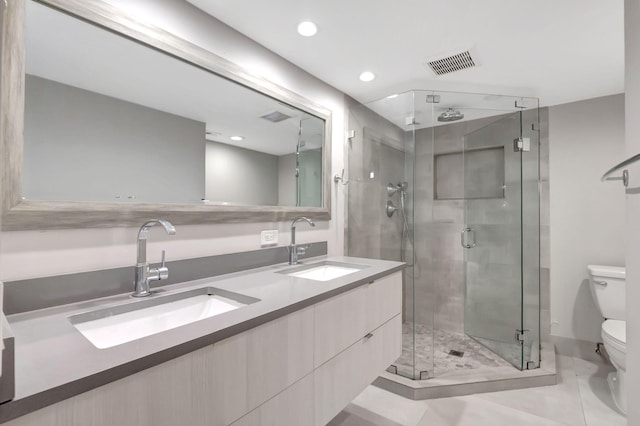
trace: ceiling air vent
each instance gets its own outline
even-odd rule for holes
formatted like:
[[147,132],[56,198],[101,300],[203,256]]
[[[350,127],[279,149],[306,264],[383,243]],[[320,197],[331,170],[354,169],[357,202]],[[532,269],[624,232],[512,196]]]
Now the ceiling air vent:
[[467,50],[456,54],[427,61],[427,64],[432,71],[437,75],[442,75],[465,69],[477,66],[477,63],[471,55],[471,51]]
[[289,118],[291,118],[291,116],[287,115],[276,110],[274,112],[261,116],[261,118],[265,119],[274,123],[277,123],[285,120]]

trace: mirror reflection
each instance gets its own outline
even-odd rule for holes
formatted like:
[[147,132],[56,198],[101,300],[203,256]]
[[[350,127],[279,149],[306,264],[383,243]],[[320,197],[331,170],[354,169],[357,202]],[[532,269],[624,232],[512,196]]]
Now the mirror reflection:
[[43,200],[211,204],[321,207],[322,203],[324,120],[178,59],[34,2],[27,2],[26,35],[26,81],[23,194],[26,199]]

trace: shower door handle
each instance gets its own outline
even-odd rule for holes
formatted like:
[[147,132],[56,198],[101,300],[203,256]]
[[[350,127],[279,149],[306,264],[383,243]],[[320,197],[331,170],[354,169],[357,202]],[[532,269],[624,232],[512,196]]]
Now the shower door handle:
[[[476,246],[475,237],[475,233],[473,229],[469,227],[465,227],[461,233],[461,244],[463,247],[468,249],[472,248]],[[468,233],[469,237],[469,239],[465,238],[465,237]]]

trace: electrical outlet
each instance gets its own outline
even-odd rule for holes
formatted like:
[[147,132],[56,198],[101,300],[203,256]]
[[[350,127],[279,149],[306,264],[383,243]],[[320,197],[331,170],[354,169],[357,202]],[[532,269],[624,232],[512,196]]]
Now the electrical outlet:
[[261,231],[261,246],[270,246],[277,245],[278,241],[278,230],[264,230],[266,231]]

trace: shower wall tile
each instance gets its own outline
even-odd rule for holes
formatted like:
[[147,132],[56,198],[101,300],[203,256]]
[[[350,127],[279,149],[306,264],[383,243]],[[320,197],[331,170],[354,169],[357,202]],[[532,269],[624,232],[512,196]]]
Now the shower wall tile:
[[464,327],[464,264],[461,260],[457,261],[448,261],[433,261],[431,267],[435,300],[435,322],[438,329],[458,332],[462,332]]
[[433,273],[432,260],[422,254],[416,258],[416,266],[412,269],[413,291],[415,298],[414,302],[415,312],[414,316],[417,323],[430,327],[433,326],[435,307],[435,290],[433,282]]
[[540,302],[541,306],[548,308],[550,305],[550,268],[540,268]]
[[546,342],[550,342],[550,332],[551,328],[550,321],[551,323],[550,316],[550,309],[542,307],[540,310],[540,328],[541,332],[540,333],[541,341]]
[[464,187],[463,198],[500,198],[504,197],[505,172],[504,168],[505,152],[503,148],[492,148],[473,151],[467,151],[464,155]]
[[[466,140],[466,145],[468,149],[478,149],[490,147],[503,146],[508,148],[512,148],[514,138],[519,134],[520,124],[518,117],[514,113],[501,116],[491,117],[484,119],[461,123],[467,126],[461,126],[464,132],[463,136]],[[481,133],[476,131],[482,129]]]
[[[437,200],[432,203],[433,212],[432,214],[434,222],[464,224],[464,216],[465,212],[464,207],[464,200]],[[462,226],[458,229],[461,230]]]
[[411,322],[415,321],[414,294],[414,286],[413,279],[410,268],[406,268],[403,273],[403,313],[402,311],[403,318],[403,322]]
[[436,304],[436,298],[430,277],[431,273],[430,269],[427,274],[416,278],[414,288],[414,314],[415,322],[424,326],[432,327],[434,323],[434,316]]
[[[511,187],[507,187],[506,191],[507,197],[503,199],[466,200],[466,223],[471,224],[520,224],[520,207],[519,198],[520,192],[519,188]],[[518,198],[514,200],[515,196],[511,196],[516,192]]]
[[541,312],[540,316],[541,326],[541,337],[543,341],[548,341],[550,334],[550,268],[541,268],[540,273],[540,306]]
[[452,199],[460,199],[464,198],[465,185],[463,170],[464,165],[462,153],[458,152],[436,155],[433,160],[434,164],[434,177],[435,199],[441,200]]
[[540,181],[540,225],[546,226],[550,226],[550,190],[549,181]]
[[486,262],[493,264],[519,265],[520,261],[520,254],[521,250],[520,243],[520,229],[519,225],[474,225],[477,246],[473,248],[471,253],[468,254],[474,258],[481,257]]
[[539,125],[540,130],[539,134],[540,144],[540,181],[549,181],[549,107],[539,109]]
[[534,224],[537,226],[540,222],[540,184],[536,181],[528,181],[522,183],[522,199],[523,203],[522,218],[523,224]]
[[435,322],[438,330],[443,330],[461,333],[464,333],[464,296],[448,297],[437,295],[436,298]]
[[447,261],[456,260],[462,261],[464,256],[462,247],[460,243],[460,227],[458,224],[450,223],[434,223],[428,226],[431,232],[429,233],[431,241],[430,248],[431,249],[430,256],[431,260],[443,260]]
[[550,226],[540,226],[540,268],[550,268]]

